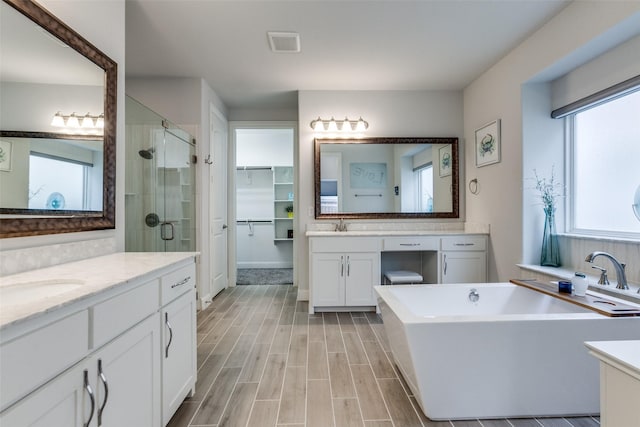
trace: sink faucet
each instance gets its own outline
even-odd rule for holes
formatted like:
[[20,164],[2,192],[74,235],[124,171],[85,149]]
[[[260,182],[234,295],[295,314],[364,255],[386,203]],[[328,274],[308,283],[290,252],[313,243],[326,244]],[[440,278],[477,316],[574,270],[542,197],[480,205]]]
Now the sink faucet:
[[585,259],[586,262],[593,263],[596,257],[601,256],[608,258],[613,264],[616,272],[617,280],[617,284],[616,288],[619,289],[628,290],[629,288],[627,282],[625,271],[625,263],[621,263],[614,257],[610,254],[605,252],[596,251],[588,255]]
[[340,218],[339,224],[336,224],[335,231],[346,232],[347,230],[347,224],[345,223],[343,218]]

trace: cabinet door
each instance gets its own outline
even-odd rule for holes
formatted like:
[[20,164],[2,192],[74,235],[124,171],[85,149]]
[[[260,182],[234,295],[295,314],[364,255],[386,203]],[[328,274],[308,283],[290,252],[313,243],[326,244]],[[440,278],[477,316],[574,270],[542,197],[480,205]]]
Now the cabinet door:
[[486,282],[487,278],[486,267],[486,252],[444,251],[443,251],[441,261],[441,283],[481,283]]
[[191,290],[165,307],[162,311],[162,369],[162,401],[163,425],[167,424],[188,393],[194,388],[196,376],[196,360],[195,351],[196,347],[195,292]]
[[311,278],[313,298],[312,302],[313,306],[345,306],[345,273],[346,275],[345,255],[337,253],[312,253]]
[[91,383],[95,384],[97,400],[96,417],[97,425],[108,427],[134,426],[139,427],[157,427],[160,423],[160,336],[158,314],[156,313],[99,350],[90,360],[97,372],[96,379]]
[[376,283],[379,276],[379,255],[376,253],[346,253],[346,260],[345,306],[365,306],[376,305],[376,299],[373,288]]
[[[59,427],[83,427],[91,415],[91,405],[89,396],[84,386],[84,375],[85,367],[82,362],[60,375],[3,412],[0,416],[0,426]],[[95,383],[89,385],[95,394]],[[87,371],[87,380],[89,376]]]

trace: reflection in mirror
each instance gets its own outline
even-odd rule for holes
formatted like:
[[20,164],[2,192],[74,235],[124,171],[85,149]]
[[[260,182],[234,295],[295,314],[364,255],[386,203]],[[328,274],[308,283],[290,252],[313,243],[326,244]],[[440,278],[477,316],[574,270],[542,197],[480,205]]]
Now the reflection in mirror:
[[[117,64],[76,32],[34,2],[18,0],[1,0],[0,9],[0,112],[0,165],[0,238],[114,228],[115,224],[115,156]],[[56,114],[68,117],[75,114],[81,121],[74,128],[68,120],[63,128],[52,120]],[[89,129],[81,120],[86,116],[93,118],[93,126]]]
[[89,211],[102,212],[102,203],[103,181],[102,177],[103,163],[103,144],[101,139],[70,139],[62,135],[31,133],[26,137],[23,131],[19,137],[13,137],[11,132],[1,132],[0,141],[4,147],[10,147],[11,157],[11,168],[0,175],[0,206],[5,214],[9,208],[15,212],[21,212],[25,210]]
[[403,218],[458,218],[458,156],[457,138],[368,138],[364,139],[315,139],[316,218]]

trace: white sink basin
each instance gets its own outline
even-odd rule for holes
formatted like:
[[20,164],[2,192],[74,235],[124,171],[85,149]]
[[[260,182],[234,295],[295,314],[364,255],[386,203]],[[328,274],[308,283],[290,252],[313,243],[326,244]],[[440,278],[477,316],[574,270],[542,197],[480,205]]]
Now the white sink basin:
[[84,285],[84,281],[71,279],[67,280],[59,279],[52,279],[50,280],[11,284],[0,287],[0,305],[7,306],[27,304],[31,302],[57,296],[74,290]]

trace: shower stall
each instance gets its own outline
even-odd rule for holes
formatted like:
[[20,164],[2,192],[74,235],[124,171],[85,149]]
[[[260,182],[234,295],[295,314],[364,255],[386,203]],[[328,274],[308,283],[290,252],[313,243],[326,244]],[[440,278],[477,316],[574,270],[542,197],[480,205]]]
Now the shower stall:
[[195,141],[193,137],[134,99],[127,95],[125,116],[126,132],[125,218],[125,252],[150,252],[195,251]]

